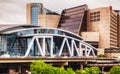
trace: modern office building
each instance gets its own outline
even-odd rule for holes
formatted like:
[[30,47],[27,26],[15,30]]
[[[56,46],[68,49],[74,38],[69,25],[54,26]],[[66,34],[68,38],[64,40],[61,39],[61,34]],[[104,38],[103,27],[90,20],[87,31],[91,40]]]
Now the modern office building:
[[27,8],[26,6],[27,10],[26,8],[27,12],[26,10],[27,16],[26,14],[27,18],[27,23],[30,24],[38,24],[38,14],[43,14],[44,13],[44,9],[43,4],[39,3],[31,3],[27,4]]
[[[82,34],[84,41],[86,41],[92,44],[100,49],[101,49],[100,52],[103,51],[102,54],[105,51],[107,53],[109,52],[112,58],[114,56],[119,56],[118,54],[120,53],[118,52],[120,50],[118,49],[119,47],[119,43],[120,45],[119,40],[120,36],[119,35],[120,31],[119,30],[120,25],[119,22],[119,14],[114,11],[111,6],[109,7],[105,7],[93,9],[89,9],[87,13],[87,30],[86,32],[82,32]],[[116,54],[111,54],[111,53],[115,53]],[[115,50],[119,50],[117,51]],[[110,52],[108,51],[112,51]]]
[[116,10],[114,11],[118,14],[117,19],[118,17],[118,21],[117,21],[119,25],[118,26],[119,30],[118,28],[119,34],[118,32],[119,39],[118,37],[119,42],[118,40],[118,45],[120,48],[120,10]]
[[42,3],[30,3],[26,5],[26,12],[27,20],[27,24],[38,25],[39,26],[50,27],[57,28],[59,22],[60,16],[60,15],[54,12],[53,12],[50,10],[46,8],[45,9]]
[[118,34],[118,25],[117,21],[118,21],[117,17],[117,13],[113,10],[112,10],[108,7],[104,7],[106,8],[101,8],[90,10],[88,13],[87,31],[95,32],[99,32],[100,36],[99,48],[117,48],[118,46],[118,41],[117,43],[118,39],[117,41],[118,36],[117,32]]
[[[120,28],[119,19],[119,11],[116,11],[112,9],[112,6],[108,7],[104,7],[93,9],[88,9],[88,6],[86,5],[83,5],[79,6],[71,8],[66,9],[62,11],[61,17],[58,28],[64,29],[70,31],[79,35],[83,37],[83,40],[89,43],[99,49],[98,52],[99,50],[98,54],[104,54],[104,53],[109,56],[110,54],[112,58],[114,55],[114,57],[119,56],[119,51],[118,53],[120,46],[120,37],[119,35],[120,31],[119,26]],[[115,52],[114,54],[111,54],[112,53],[111,52]],[[110,52],[108,51],[112,51]]]
[[87,22],[86,18],[87,20],[87,13],[86,15],[88,8],[89,7],[85,4],[86,5],[83,5],[71,8],[66,9],[62,11],[61,16],[61,17],[58,28],[67,30],[79,35],[80,35],[81,31],[86,31],[87,27],[86,29],[87,26],[86,23],[87,25],[86,21]]

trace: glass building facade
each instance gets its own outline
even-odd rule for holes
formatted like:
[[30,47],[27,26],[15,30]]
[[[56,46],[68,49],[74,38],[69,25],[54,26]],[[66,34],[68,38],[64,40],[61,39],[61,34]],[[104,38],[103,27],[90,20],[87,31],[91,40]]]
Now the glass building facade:
[[38,24],[38,16],[39,12],[38,14],[39,10],[38,12],[39,8],[37,5],[33,5],[35,6],[32,6],[32,15],[31,13],[32,19],[32,24],[35,25],[33,24]]
[[36,25],[38,24],[38,16],[39,14],[43,14],[52,13],[52,11],[46,8],[45,9],[41,3],[33,3],[31,7],[31,24]]
[[[76,36],[61,30],[56,29],[42,28],[38,27],[32,28],[26,27],[28,28],[24,27],[26,28],[22,30],[23,29],[17,29],[17,27],[15,31],[8,31],[7,33],[7,31],[0,35],[0,56],[5,55],[3,54],[8,54],[10,56],[24,56],[26,51],[27,51],[27,49],[29,45],[29,43],[30,43],[33,36],[34,35],[44,36],[45,35],[52,35],[54,39],[53,53],[55,53],[56,54],[60,48],[60,45],[63,43],[60,41],[64,40],[61,38],[56,36],[60,35],[62,38],[62,35],[68,36],[72,36],[76,38],[81,39],[79,36]],[[33,56],[37,56],[41,55],[39,51],[36,43],[34,43],[34,45],[32,47],[30,51],[30,55]],[[51,39],[50,38],[46,38],[48,39],[45,39],[45,51],[47,54],[45,55],[49,55],[50,53],[50,47],[51,49],[50,43]],[[43,45],[42,43],[43,39],[41,37],[39,40],[41,46]]]

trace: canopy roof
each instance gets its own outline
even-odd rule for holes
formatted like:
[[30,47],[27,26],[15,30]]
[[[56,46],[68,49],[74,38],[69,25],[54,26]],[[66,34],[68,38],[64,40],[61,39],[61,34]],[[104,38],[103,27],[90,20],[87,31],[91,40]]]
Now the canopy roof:
[[0,34],[9,34],[21,31],[29,30],[38,29],[46,29],[55,30],[65,33],[65,35],[73,37],[78,39],[82,39],[82,37],[74,33],[61,29],[54,28],[44,27],[37,26],[31,25],[0,25],[1,29],[0,27]]

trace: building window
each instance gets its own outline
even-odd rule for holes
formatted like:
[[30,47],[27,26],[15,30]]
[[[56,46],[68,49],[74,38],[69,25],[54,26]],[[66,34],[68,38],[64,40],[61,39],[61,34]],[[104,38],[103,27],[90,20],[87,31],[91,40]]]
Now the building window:
[[32,24],[36,24],[34,25],[38,24],[38,11],[39,13],[38,9],[39,10],[37,5],[33,5],[35,6],[32,6],[32,19],[31,17],[32,21]]
[[100,11],[96,12],[94,12],[90,13],[90,22],[95,22],[100,21]]

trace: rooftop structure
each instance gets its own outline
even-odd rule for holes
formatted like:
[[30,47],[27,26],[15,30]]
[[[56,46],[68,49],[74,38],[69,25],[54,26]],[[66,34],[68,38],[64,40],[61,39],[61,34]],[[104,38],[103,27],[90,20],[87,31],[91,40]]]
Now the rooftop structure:
[[27,19],[27,24],[30,24],[40,26],[48,27],[57,28],[59,22],[60,16],[60,15],[44,7],[42,3],[28,3],[26,7],[27,7],[26,11]]

